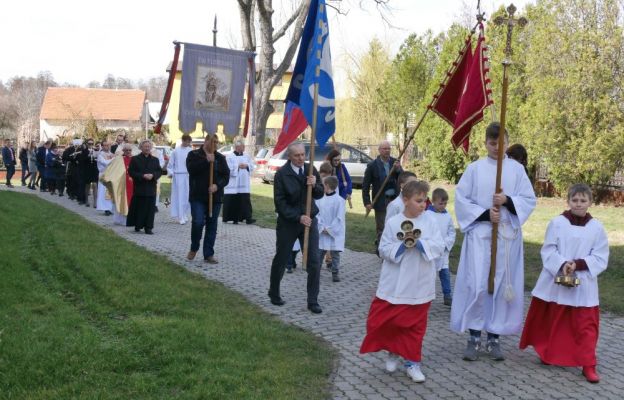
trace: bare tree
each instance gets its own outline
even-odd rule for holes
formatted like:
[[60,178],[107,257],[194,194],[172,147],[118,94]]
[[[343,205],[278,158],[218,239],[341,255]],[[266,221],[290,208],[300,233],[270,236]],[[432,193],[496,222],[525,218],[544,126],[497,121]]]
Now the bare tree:
[[[310,4],[310,0],[301,0],[298,5],[286,19],[282,26],[274,30],[274,12],[272,0],[238,0],[240,13],[241,29],[244,50],[256,52],[259,45],[260,49],[257,61],[256,87],[253,100],[255,113],[252,123],[252,131],[256,133],[257,144],[262,145],[265,138],[267,121],[274,109],[270,101],[270,95],[273,88],[282,78],[284,74],[290,66],[297,50]],[[276,60],[275,44],[291,31],[285,53],[281,60]],[[258,45],[256,34],[257,25],[259,25],[260,36]],[[253,145],[254,136],[248,135],[248,144]]]

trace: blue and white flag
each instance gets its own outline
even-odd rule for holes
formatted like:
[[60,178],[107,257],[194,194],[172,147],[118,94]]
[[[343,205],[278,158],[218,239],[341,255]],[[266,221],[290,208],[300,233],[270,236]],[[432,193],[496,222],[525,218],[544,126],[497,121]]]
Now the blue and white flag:
[[293,78],[286,99],[298,105],[302,110],[309,125],[312,126],[314,101],[314,84],[319,83],[316,139],[317,143],[322,147],[335,132],[335,97],[333,84],[327,13],[325,0],[312,0],[304,29],[296,63],[293,73]]
[[197,121],[203,121],[203,131],[216,134],[219,123],[223,125],[225,134],[231,136],[238,135],[242,112],[244,92],[247,74],[248,59],[256,57],[254,53],[201,45],[193,44],[185,44],[182,72],[179,118],[181,131],[187,134],[195,130]]

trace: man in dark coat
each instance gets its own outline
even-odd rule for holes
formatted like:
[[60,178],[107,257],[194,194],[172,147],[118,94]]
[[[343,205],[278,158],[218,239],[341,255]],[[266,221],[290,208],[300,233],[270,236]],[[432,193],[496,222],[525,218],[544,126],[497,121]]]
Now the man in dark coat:
[[319,235],[316,217],[319,211],[314,201],[312,201],[310,217],[306,216],[306,207],[307,187],[312,186],[312,199],[321,199],[325,193],[318,173],[313,166],[313,176],[308,177],[310,165],[305,163],[305,150],[303,144],[291,144],[287,150],[289,159],[276,173],[274,181],[274,199],[275,209],[278,214],[276,228],[276,253],[273,259],[271,268],[269,296],[272,304],[280,306],[286,303],[280,295],[280,284],[283,274],[294,244],[297,239],[303,244],[305,226],[309,227],[307,267],[307,297],[308,309],[312,312],[317,314],[322,312],[318,299],[320,276]]
[[[99,175],[99,171],[97,167],[97,160],[98,152],[94,147],[94,139],[89,138],[81,148],[77,157],[80,174],[77,186],[78,191],[77,196],[79,204],[84,204],[89,208],[89,193],[92,192],[92,186],[97,185]],[[93,207],[96,208],[96,194],[93,189]]]
[[78,181],[77,174],[79,173],[77,163],[76,157],[76,153],[77,145],[79,145],[80,140],[75,138],[71,145],[64,150],[62,154],[62,159],[63,163],[67,166],[66,177],[66,188],[67,194],[70,200],[74,200],[77,195],[77,190],[76,185]]
[[154,219],[156,210],[155,205],[157,190],[157,180],[162,176],[162,170],[158,158],[151,155],[152,145],[151,141],[147,140],[143,140],[139,146],[141,153],[132,158],[128,167],[128,173],[133,181],[134,189],[127,217],[126,226],[135,226],[135,232],[145,229],[145,234],[153,234]]
[[40,191],[43,192],[47,191],[45,178],[46,174],[46,166],[45,168],[46,161],[46,157],[49,152],[49,149],[53,141],[48,140],[41,146],[37,148],[36,156],[37,166],[38,172],[41,179],[40,182]]
[[[224,188],[229,182],[230,171],[225,156],[216,151],[218,140],[217,136],[209,133],[205,138],[204,143],[201,148],[192,151],[187,155],[186,164],[189,175],[189,200],[191,207],[192,224],[191,229],[191,247],[187,256],[187,260],[193,260],[199,248],[205,226],[205,235],[203,245],[203,252],[204,262],[217,265],[218,261],[214,256],[214,244],[216,240],[217,228],[217,223],[223,199]],[[211,164],[214,164],[214,173],[212,187],[210,183],[210,174]],[[209,212],[209,193],[212,193],[212,216]]]
[[[400,194],[397,178],[402,171],[399,161],[390,156],[391,146],[388,141],[383,141],[379,144],[378,151],[379,154],[377,158],[369,163],[366,168],[362,186],[362,193],[364,205],[368,211],[374,209],[375,213],[376,231],[376,238],[375,245],[378,246],[380,237],[384,229],[387,205]],[[380,189],[384,180],[394,165],[394,169],[382,193],[372,205],[370,190],[372,184],[372,199],[376,196]]]
[[6,139],[4,147],[2,149],[2,154],[3,162],[5,166],[6,170],[6,183],[7,187],[12,188],[11,179],[15,172],[16,160],[15,150],[13,148],[10,139]]

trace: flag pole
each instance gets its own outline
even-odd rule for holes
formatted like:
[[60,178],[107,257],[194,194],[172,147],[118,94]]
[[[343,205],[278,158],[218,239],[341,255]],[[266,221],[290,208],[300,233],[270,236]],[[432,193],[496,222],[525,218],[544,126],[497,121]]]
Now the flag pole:
[[[499,26],[505,24],[507,27],[507,32],[505,54],[505,58],[502,63],[503,67],[503,74],[500,124],[498,140],[497,166],[495,188],[495,194],[502,193],[501,180],[502,182],[502,165],[504,154],[504,150],[506,127],[507,96],[509,83],[508,80],[508,67],[512,64],[511,59],[512,52],[511,43],[513,27],[517,24],[521,27],[525,26],[529,22],[523,17],[514,20],[513,16],[517,8],[512,4],[507,8],[508,18],[500,16],[495,19],[494,23]],[[498,227],[498,223],[492,223],[492,230],[490,267],[488,279],[488,293],[493,295],[496,270]],[[501,207],[493,207],[498,210]]]
[[[453,63],[453,67],[448,71],[446,75],[425,111],[416,125],[410,128],[407,133],[409,136],[398,156],[397,160],[401,160],[405,152],[413,140],[416,133],[422,124],[429,111],[433,108],[445,86],[454,72],[462,55],[470,44],[469,39],[475,31],[478,24],[473,27],[470,35],[466,41],[466,43],[462,51],[461,50]],[[380,188],[372,200],[371,205],[373,206],[384,191],[384,189],[395,169],[395,165],[393,164],[389,172],[386,176]],[[370,214],[370,210],[366,209],[365,218]]]
[[[313,111],[309,158],[309,168],[307,177],[315,176],[313,174],[314,165],[313,165],[316,141],[317,120],[318,98],[319,86],[318,79],[320,75],[320,66],[316,66],[315,73],[317,80],[314,84]],[[304,229],[304,238],[302,258],[302,266],[305,271],[307,268],[307,257],[309,249],[309,233],[310,227],[306,226]],[[307,185],[306,181],[307,190],[306,197],[306,216],[310,217],[311,213],[312,199],[312,185]]]

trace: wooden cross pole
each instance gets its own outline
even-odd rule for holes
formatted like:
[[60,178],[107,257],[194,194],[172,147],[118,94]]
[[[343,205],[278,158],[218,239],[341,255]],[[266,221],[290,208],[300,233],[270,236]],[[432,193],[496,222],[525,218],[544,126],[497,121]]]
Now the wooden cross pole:
[[[500,126],[498,140],[497,168],[496,177],[495,193],[502,193],[501,183],[502,177],[502,165],[504,154],[506,123],[507,96],[509,83],[508,78],[508,68],[512,63],[511,59],[512,53],[511,42],[513,29],[515,25],[522,27],[528,23],[527,19],[523,17],[516,19],[513,17],[517,9],[512,3],[507,9],[508,17],[499,16],[494,19],[494,23],[499,26],[503,25],[507,25],[507,30],[505,54],[505,58],[502,63],[503,67],[503,82],[501,104]],[[488,294],[494,294],[494,283],[496,272],[497,244],[498,234],[498,223],[492,223],[491,258],[488,282]]]
[[[209,168],[209,189],[208,187],[209,200],[208,204],[209,208],[208,213],[210,218],[212,218],[213,210],[213,204],[214,200],[213,199],[212,187],[214,183],[214,167],[216,159],[214,157],[212,162],[210,162]],[[215,156],[216,148],[216,134],[209,139],[209,153]]]

